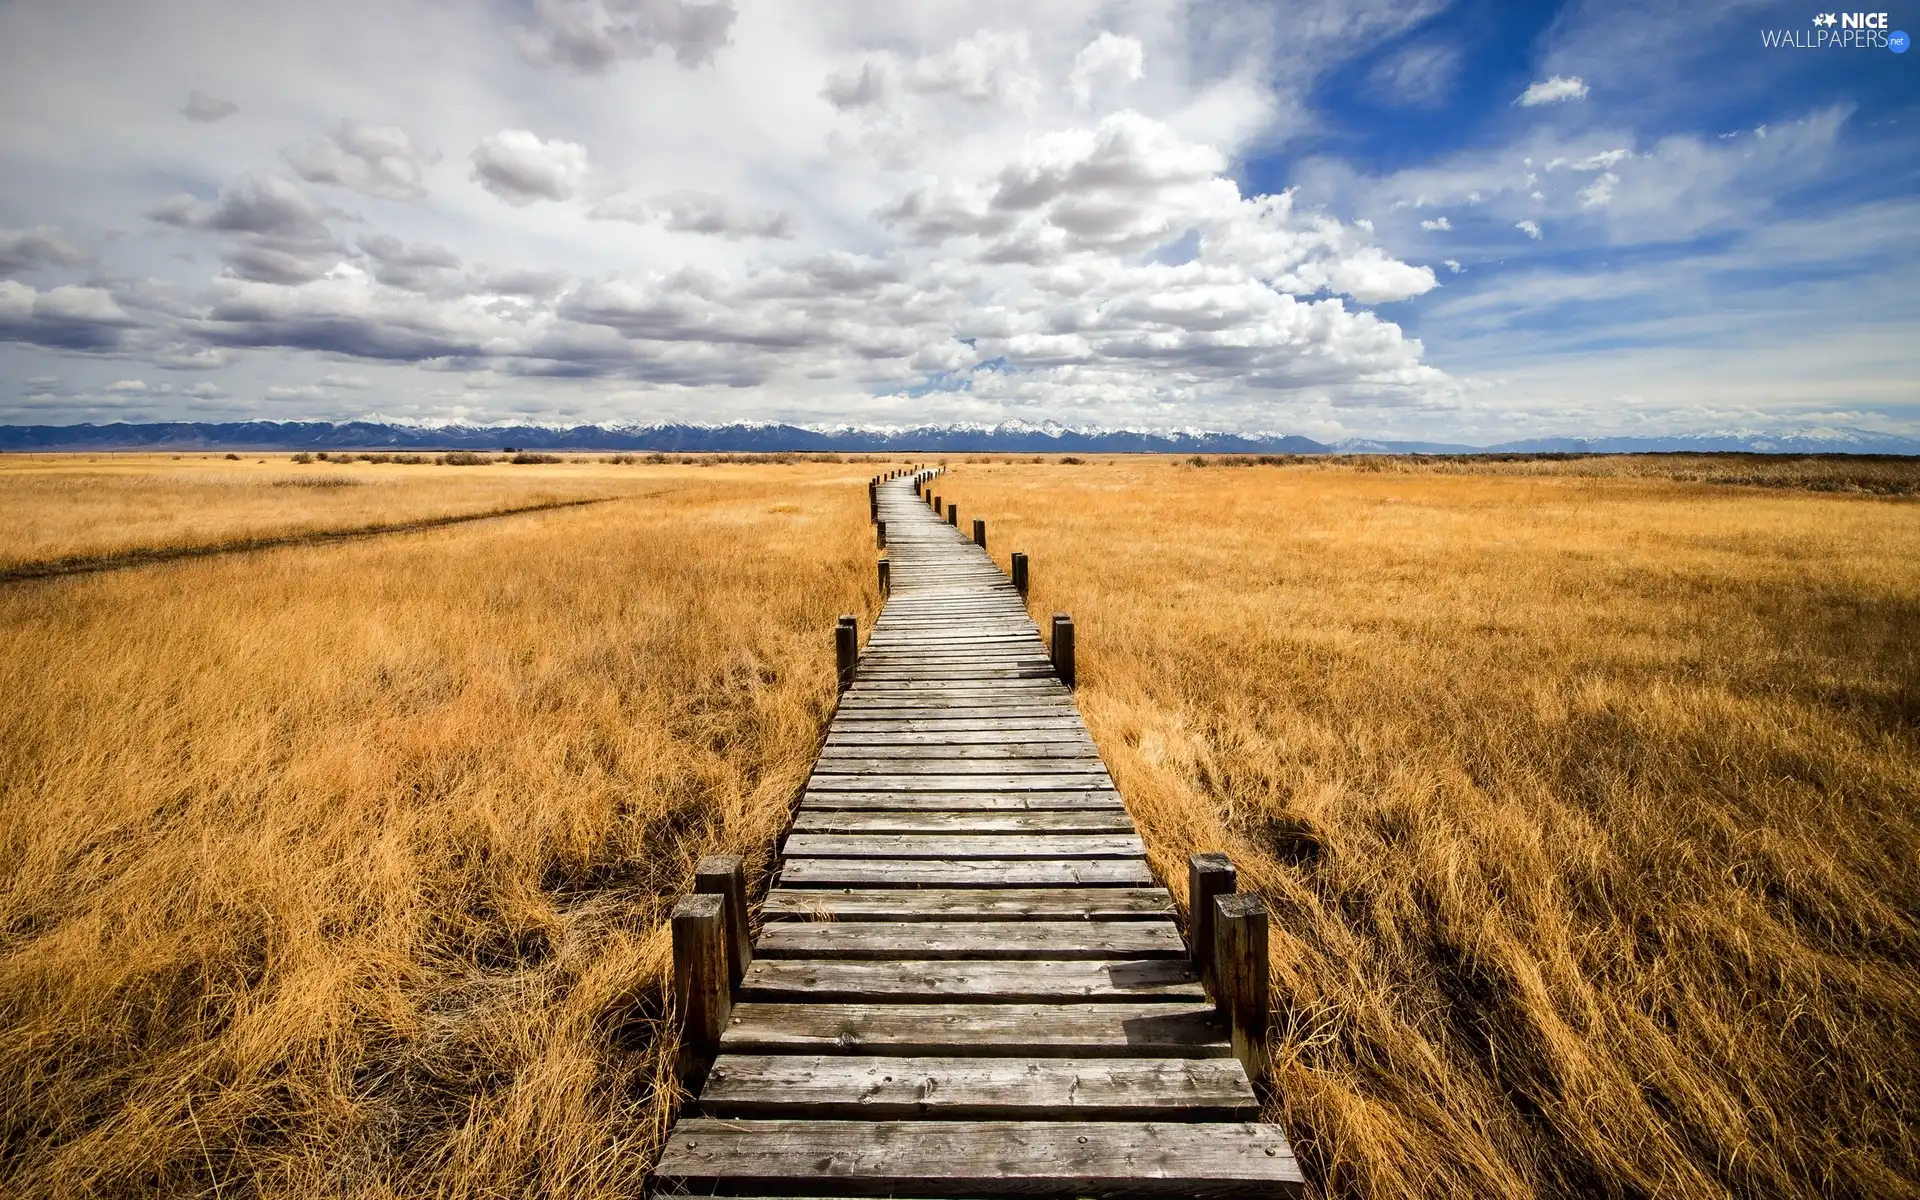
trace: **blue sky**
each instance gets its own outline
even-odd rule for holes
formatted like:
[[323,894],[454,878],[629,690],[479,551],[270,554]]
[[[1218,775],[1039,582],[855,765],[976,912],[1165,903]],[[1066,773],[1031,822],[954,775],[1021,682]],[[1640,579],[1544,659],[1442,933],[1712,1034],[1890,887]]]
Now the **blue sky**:
[[193,1],[171,6],[0,0],[0,422],[383,418],[425,422],[755,420],[894,425],[999,420],[1457,440],[1846,426],[1920,435],[1920,56],[1886,48],[1767,49],[1762,31],[1817,36],[1822,7],[1779,3],[1700,6],[1395,2],[803,5],[732,0],[518,0],[490,5]]

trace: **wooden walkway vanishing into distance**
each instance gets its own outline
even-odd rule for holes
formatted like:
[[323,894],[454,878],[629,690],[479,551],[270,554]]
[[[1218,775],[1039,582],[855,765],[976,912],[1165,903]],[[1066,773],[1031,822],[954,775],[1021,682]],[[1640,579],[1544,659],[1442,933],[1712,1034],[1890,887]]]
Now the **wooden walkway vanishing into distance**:
[[1264,1071],[1266,949],[1264,909],[1233,892],[1231,868],[1220,855],[1196,856],[1191,873],[1200,952],[1182,939],[1170,894],[1149,873],[1142,844],[1062,679],[1016,587],[979,546],[917,495],[928,473],[879,481],[873,500],[888,554],[889,599],[845,688],[763,907],[761,936],[749,947],[738,859],[703,860],[697,891],[674,910],[676,993],[687,1023],[687,1073],[697,1095],[671,1132],[650,1184],[653,1195],[977,1197],[990,1196],[1268,1197],[1297,1195],[1302,1177],[1280,1129],[1257,1123],[1258,1105],[1245,1063]]

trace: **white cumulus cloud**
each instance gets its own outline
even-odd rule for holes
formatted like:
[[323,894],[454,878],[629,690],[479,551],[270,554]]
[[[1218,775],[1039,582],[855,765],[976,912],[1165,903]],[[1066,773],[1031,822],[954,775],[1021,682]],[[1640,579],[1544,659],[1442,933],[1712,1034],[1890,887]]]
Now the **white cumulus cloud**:
[[590,73],[603,72],[622,60],[646,59],[662,48],[670,49],[682,66],[695,67],[708,63],[727,42],[737,16],[734,6],[725,0],[709,3],[686,3],[681,0],[533,0],[532,21],[515,32],[521,50],[532,62]]
[[1523,107],[1532,107],[1548,104],[1583,100],[1588,96],[1589,87],[1580,77],[1555,75],[1546,80],[1533,82],[1517,97],[1515,103]]
[[735,240],[751,238],[789,240],[794,236],[792,215],[783,211],[748,207],[711,192],[683,190],[646,198],[622,194],[597,203],[588,214],[593,219],[623,221],[636,224],[659,224],[672,231],[709,235]]
[[868,55],[856,65],[844,66],[829,74],[821,95],[841,110],[885,109],[907,93],[927,97],[950,97],[976,104],[995,103],[1017,108],[1029,108],[1037,99],[1042,84],[1030,67],[1031,49],[1025,32],[982,31],[958,41],[945,50],[909,58],[887,50]]
[[1527,235],[1530,239],[1539,240],[1543,235],[1541,226],[1535,221],[1530,219],[1524,219],[1515,223],[1514,227]]
[[289,149],[283,156],[296,173],[309,182],[337,185],[377,197],[401,200],[418,200],[426,195],[421,169],[429,159],[415,145],[408,133],[401,127],[346,120],[333,133]]
[[1140,80],[1144,73],[1144,49],[1137,39],[1103,31],[1096,39],[1078,52],[1069,79],[1069,89],[1076,103],[1083,107],[1090,104],[1096,87],[1108,83],[1126,84]]
[[1437,218],[1422,220],[1419,225],[1423,230],[1434,231],[1450,231],[1452,227],[1449,219],[1445,215]]
[[540,200],[563,201],[573,196],[590,173],[586,149],[578,144],[561,140],[545,140],[530,131],[509,129],[486,137],[472,153],[472,178],[497,197],[519,208]]

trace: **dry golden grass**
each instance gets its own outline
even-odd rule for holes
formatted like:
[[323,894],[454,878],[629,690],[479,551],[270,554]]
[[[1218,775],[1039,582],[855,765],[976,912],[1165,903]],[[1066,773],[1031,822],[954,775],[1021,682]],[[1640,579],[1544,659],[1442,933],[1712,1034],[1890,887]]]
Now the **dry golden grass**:
[[297,465],[284,453],[246,455],[236,462],[221,455],[0,455],[0,509],[9,517],[0,527],[0,572],[27,564],[162,548],[216,546],[235,541],[495,511],[561,501],[631,494],[659,486],[660,478],[692,478],[691,467],[633,469],[582,456],[557,465],[527,466],[504,463],[472,467],[435,467],[427,455],[424,465],[315,462]]
[[1286,464],[1340,472],[1666,479],[1681,482],[1895,496],[1920,494],[1920,459],[1887,455],[1779,455],[1740,453],[1667,453],[1630,455],[1480,454],[1442,457],[1407,455],[1327,456],[1193,456],[1189,465],[1238,466]]
[[967,519],[986,517],[996,558],[1020,548],[1033,555],[1035,613],[1069,609],[1077,619],[1082,706],[1164,878],[1181,894],[1188,852],[1227,850],[1273,911],[1277,1094],[1269,1113],[1294,1135],[1319,1193],[1347,1197],[1900,1197],[1920,1194],[1920,504],[1593,475],[1660,470],[1650,462],[1615,469],[1343,463],[1223,471],[1164,460],[1100,460],[1084,465],[962,464],[939,485]]
[[[760,875],[832,706],[832,619],[875,606],[862,466],[606,467],[647,498],[323,547],[299,547],[0,588],[0,1141],[0,1194],[8,1196],[635,1196],[670,1107],[663,1080],[664,915],[702,852],[741,852]],[[178,512],[248,472],[217,461],[183,482],[171,462],[107,491],[94,512],[152,509],[149,531],[199,537],[201,514]],[[446,472],[348,519],[488,504],[545,467]],[[129,533],[31,507],[89,495],[94,479],[41,491],[7,476],[8,515],[58,531],[36,545],[124,546]],[[234,526],[335,519],[331,496],[261,492],[225,511]]]

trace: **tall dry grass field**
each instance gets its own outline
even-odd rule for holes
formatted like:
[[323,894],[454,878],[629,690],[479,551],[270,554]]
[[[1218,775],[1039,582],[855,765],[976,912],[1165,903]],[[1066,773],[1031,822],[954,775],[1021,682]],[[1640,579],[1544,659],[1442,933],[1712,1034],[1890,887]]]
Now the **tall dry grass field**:
[[412,455],[413,463],[295,462],[284,452],[227,459],[222,455],[3,455],[0,463],[0,576],[26,565],[156,550],[223,546],[247,539],[278,538],[433,520],[635,493],[656,486],[661,478],[689,476],[688,468],[648,468],[645,472],[607,465],[587,456],[556,465],[435,466],[433,455]]
[[[635,1196],[668,1113],[663,988],[670,952],[662,920],[703,852],[741,852],[762,873],[832,705],[832,619],[875,607],[863,484],[875,466],[552,467],[541,481],[484,469],[387,484],[396,468],[304,467],[364,473],[351,523],[489,506],[509,487],[629,496],[605,504],[324,546],[304,546],[0,587],[0,1196]],[[198,515],[166,509],[184,498],[240,495],[248,471],[189,463],[127,472],[153,503],[148,526],[169,536],[203,537]],[[320,521],[333,497],[269,488],[285,462],[264,468],[221,529]],[[59,525],[60,485],[0,474],[0,503],[14,528]],[[62,547],[129,544],[71,521]]]
[[[986,517],[996,558],[1018,548],[1033,555],[1033,611],[1071,610],[1078,626],[1080,702],[1165,880],[1182,892],[1186,854],[1224,849],[1272,908],[1277,1118],[1297,1140],[1318,1192],[1341,1197],[1902,1197],[1920,1192],[1920,503],[1674,481],[1643,461],[1625,467],[1354,463],[1224,469],[1163,460],[1100,460],[1083,465],[959,463],[938,487],[969,518]],[[1749,482],[1817,488],[1834,472],[1766,470]]]

